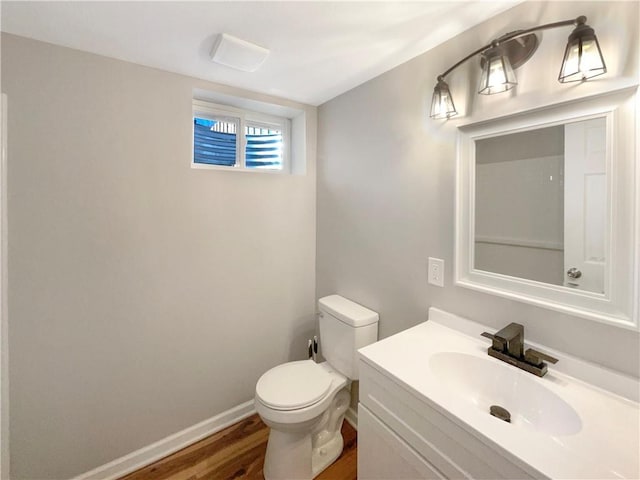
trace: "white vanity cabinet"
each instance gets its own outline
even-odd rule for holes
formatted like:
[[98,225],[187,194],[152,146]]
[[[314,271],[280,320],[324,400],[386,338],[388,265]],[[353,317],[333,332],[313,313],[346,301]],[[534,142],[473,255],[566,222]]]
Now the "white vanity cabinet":
[[360,401],[358,409],[358,476],[359,480],[434,479],[519,479],[546,478],[541,474],[514,463],[476,438],[430,405],[427,399],[420,398],[361,359],[360,364]]
[[424,479],[435,480],[444,478],[441,473],[365,407],[359,404],[358,421],[359,437],[358,451],[363,453],[358,454],[358,479],[385,480],[394,479],[401,480]]
[[[358,478],[362,480],[433,479],[615,479],[640,479],[640,406],[638,399],[640,384],[637,380],[526,341],[527,345],[548,353],[559,359],[542,378],[486,355],[488,343],[480,334],[490,328],[431,307],[428,321],[359,350]],[[510,411],[511,422],[507,423],[489,414],[493,405]]]

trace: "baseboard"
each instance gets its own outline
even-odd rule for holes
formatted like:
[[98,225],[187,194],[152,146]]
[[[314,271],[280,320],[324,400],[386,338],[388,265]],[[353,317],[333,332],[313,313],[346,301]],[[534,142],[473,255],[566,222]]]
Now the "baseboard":
[[251,400],[169,436],[161,440],[78,476],[71,480],[114,480],[150,464],[200,440],[240,421],[255,413],[254,401]]
[[350,425],[357,431],[357,427],[358,419],[357,409],[352,408],[354,407],[349,407],[345,414],[345,420],[347,420]]

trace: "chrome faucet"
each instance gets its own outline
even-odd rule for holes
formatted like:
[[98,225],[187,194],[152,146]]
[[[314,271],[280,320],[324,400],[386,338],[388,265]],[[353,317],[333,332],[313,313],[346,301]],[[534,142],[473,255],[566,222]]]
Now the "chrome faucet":
[[548,355],[530,348],[524,351],[524,329],[523,325],[516,323],[511,323],[494,334],[483,332],[481,335],[492,340],[492,344],[487,350],[489,355],[540,377],[544,376],[547,372],[547,365],[545,361],[555,364],[558,360]]

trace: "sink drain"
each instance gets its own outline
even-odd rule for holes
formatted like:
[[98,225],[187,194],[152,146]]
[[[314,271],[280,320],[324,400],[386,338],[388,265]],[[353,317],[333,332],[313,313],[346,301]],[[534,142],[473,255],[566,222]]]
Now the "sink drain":
[[511,421],[511,416],[509,411],[502,407],[497,405],[492,405],[490,408],[490,414],[495,417],[508,423],[512,422]]

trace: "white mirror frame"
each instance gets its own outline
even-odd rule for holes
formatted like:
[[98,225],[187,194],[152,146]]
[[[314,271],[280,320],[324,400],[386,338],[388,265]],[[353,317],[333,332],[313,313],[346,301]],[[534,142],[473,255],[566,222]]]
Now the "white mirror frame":
[[[640,164],[636,136],[639,127],[636,122],[637,86],[630,88],[490,120],[460,126],[458,131],[456,185],[456,231],[454,280],[457,285],[589,319],[638,331],[638,285],[640,202]],[[607,128],[607,174],[609,231],[607,249],[608,259],[605,271],[605,293],[602,294],[474,269],[475,207],[475,140],[589,119],[606,116]]]

